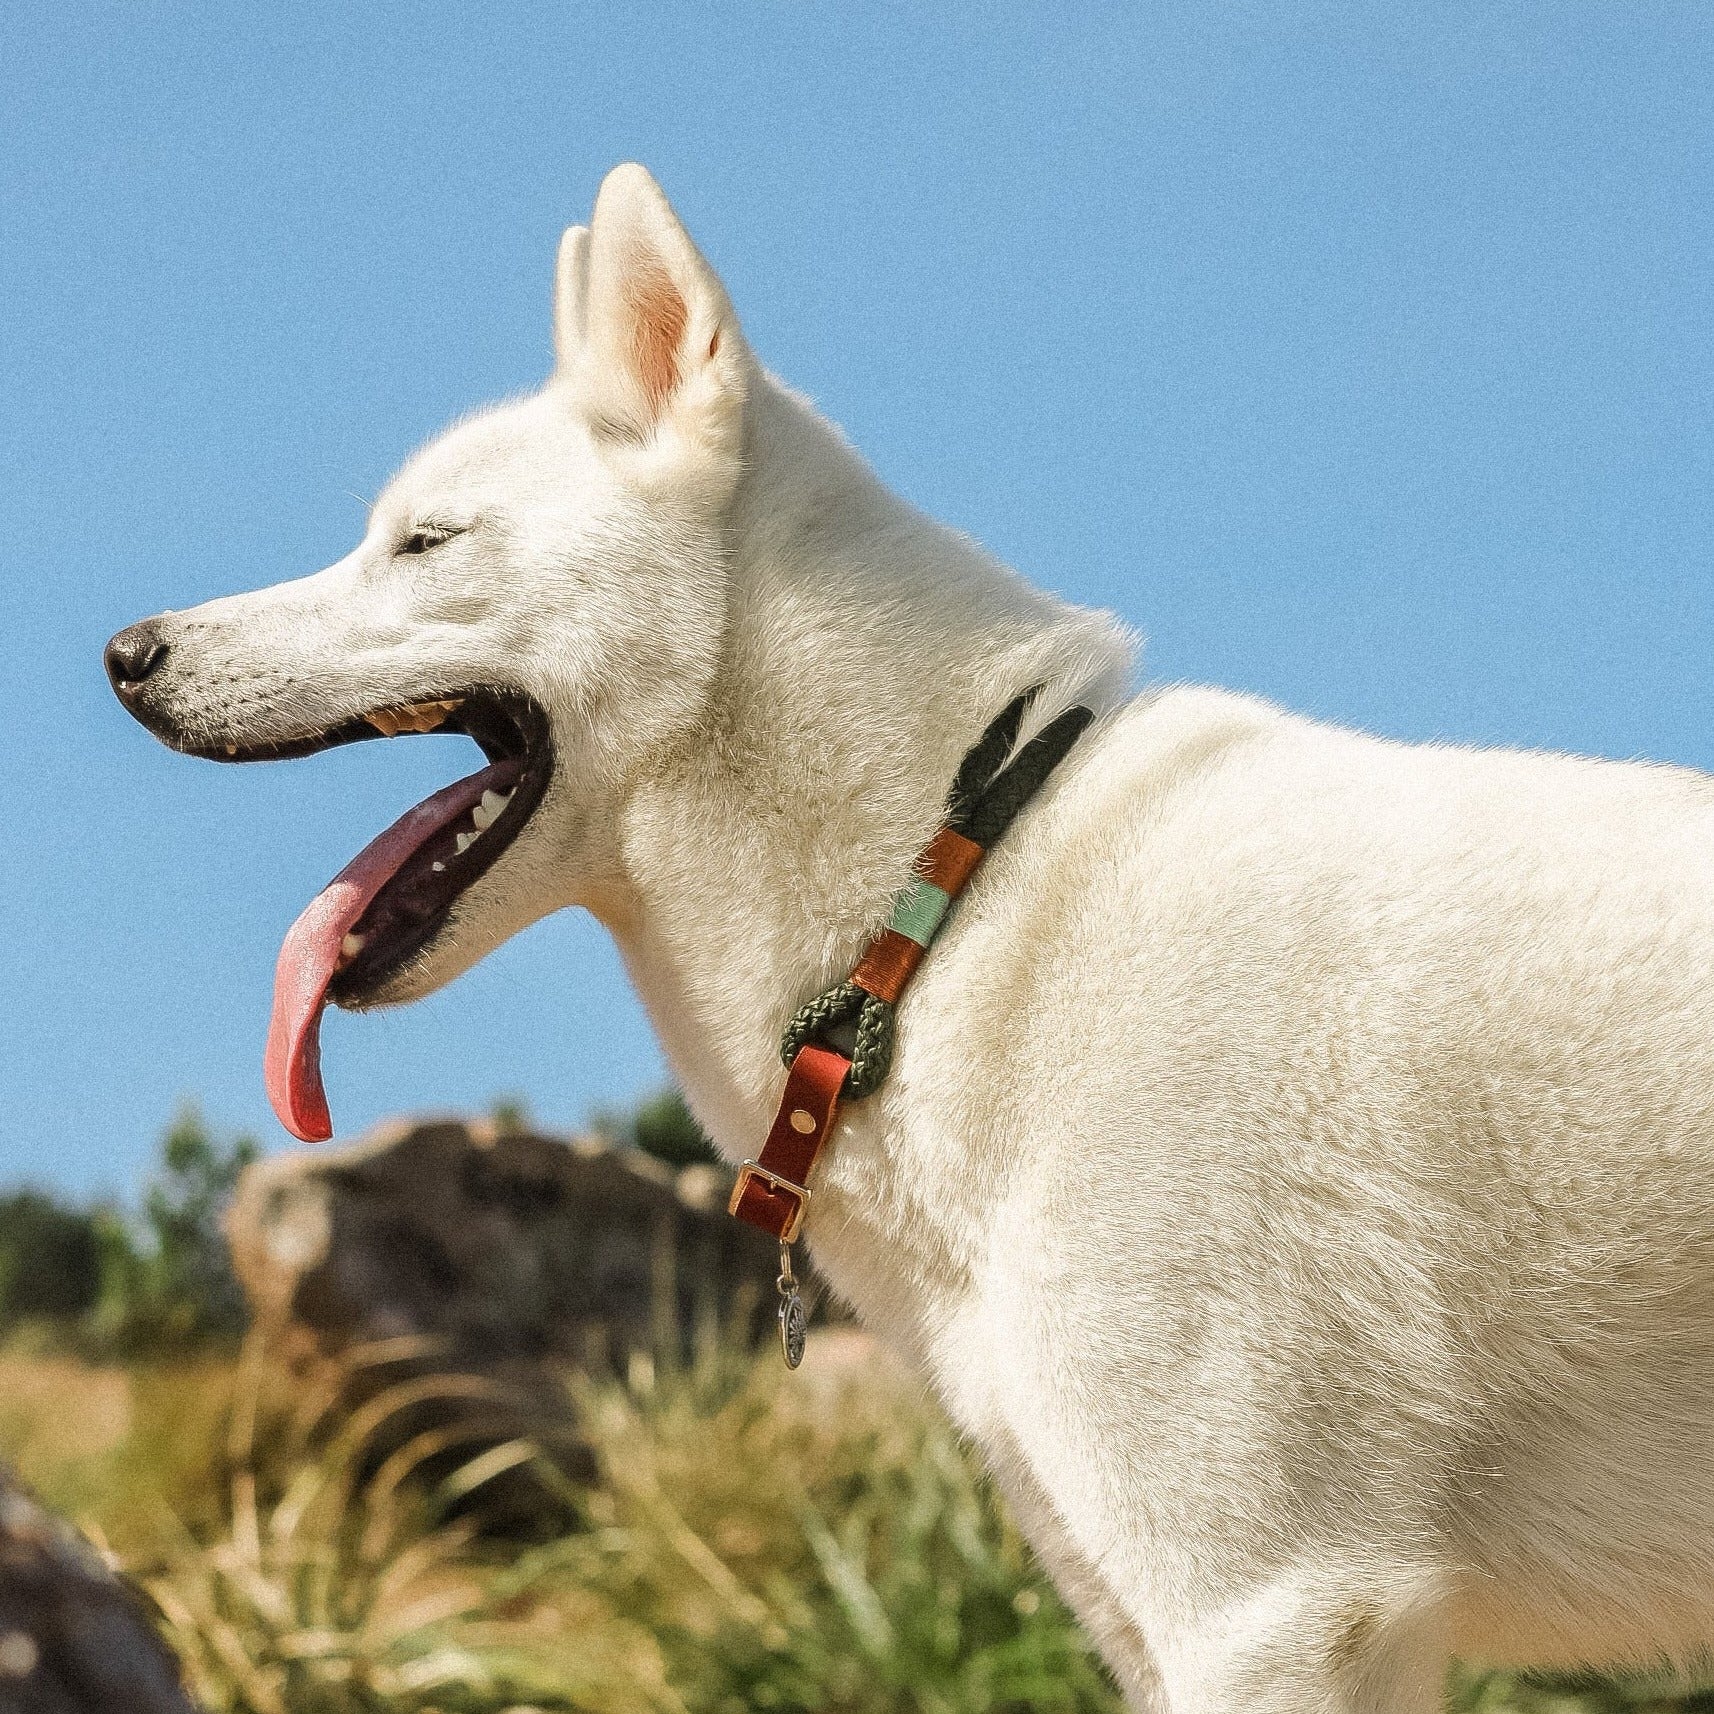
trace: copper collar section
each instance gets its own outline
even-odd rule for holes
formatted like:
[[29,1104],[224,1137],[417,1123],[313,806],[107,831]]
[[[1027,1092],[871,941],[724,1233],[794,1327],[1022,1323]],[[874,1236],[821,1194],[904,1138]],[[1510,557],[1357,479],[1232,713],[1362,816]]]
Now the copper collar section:
[[941,827],[916,859],[915,873],[954,899],[958,896],[985,854],[983,847],[949,827]]
[[922,945],[889,927],[872,940],[849,980],[878,999],[896,1004],[927,950]]

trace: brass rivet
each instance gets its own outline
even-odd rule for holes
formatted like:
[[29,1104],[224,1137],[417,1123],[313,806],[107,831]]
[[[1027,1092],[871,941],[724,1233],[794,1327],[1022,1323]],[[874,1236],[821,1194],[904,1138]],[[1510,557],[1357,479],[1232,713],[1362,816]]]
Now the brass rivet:
[[793,1129],[803,1135],[813,1134],[817,1127],[817,1121],[809,1111],[800,1107],[793,1109],[789,1117],[789,1121]]

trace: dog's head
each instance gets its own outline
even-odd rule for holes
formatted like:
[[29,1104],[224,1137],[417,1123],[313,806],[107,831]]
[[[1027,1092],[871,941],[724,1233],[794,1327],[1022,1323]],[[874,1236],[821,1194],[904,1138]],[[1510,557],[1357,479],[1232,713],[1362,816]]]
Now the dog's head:
[[[530,922],[581,897],[606,864],[604,804],[643,759],[699,715],[715,668],[727,604],[723,518],[738,477],[751,362],[725,292],[645,170],[625,165],[603,183],[590,227],[569,230],[559,250],[555,310],[556,372],[538,394],[468,419],[414,456],[375,503],[364,539],[336,565],[296,581],[145,620],[109,642],[107,668],[124,706],[173,748],[224,762],[290,757],[361,739],[432,730],[467,732],[488,756],[486,768],[429,799],[367,848],[301,918],[281,955],[269,1084],[313,1074],[314,1024],[325,997],[351,1008],[415,999],[438,988]],[[326,1126],[313,1076],[283,1112],[300,1135]]]

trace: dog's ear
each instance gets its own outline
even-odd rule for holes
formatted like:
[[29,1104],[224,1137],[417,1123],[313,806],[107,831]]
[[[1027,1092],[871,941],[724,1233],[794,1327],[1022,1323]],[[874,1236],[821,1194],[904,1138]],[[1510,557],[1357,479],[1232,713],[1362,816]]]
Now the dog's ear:
[[590,242],[588,227],[571,227],[563,234],[557,255],[554,306],[554,341],[557,367],[562,372],[570,370],[582,349],[585,333],[584,307],[587,288]]
[[640,165],[615,167],[601,186],[588,235],[574,228],[561,244],[555,320],[560,372],[579,396],[599,437],[647,445],[666,439],[735,453],[746,373],[742,337],[723,286],[685,231],[654,179]]

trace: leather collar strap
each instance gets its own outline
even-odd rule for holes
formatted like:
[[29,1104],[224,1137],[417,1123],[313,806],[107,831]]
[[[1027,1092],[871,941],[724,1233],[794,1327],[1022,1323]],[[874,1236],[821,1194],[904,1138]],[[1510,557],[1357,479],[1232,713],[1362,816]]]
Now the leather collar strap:
[[[946,822],[917,857],[911,881],[895,901],[890,925],[872,939],[849,979],[805,1007],[786,1034],[787,1082],[761,1154],[741,1167],[728,1210],[788,1245],[799,1235],[810,1202],[809,1175],[835,1124],[842,1098],[860,1099],[878,1086],[890,1059],[893,1009],[982,858],[1094,717],[1084,706],[1067,709],[1000,766],[1014,746],[1021,719],[1037,692],[1034,688],[1013,701],[966,756],[949,795]],[[853,1023],[856,1044],[850,1053],[813,1036]]]
[[800,1048],[789,1071],[785,1091],[760,1156],[742,1167],[729,1207],[730,1213],[790,1244],[798,1236],[810,1198],[806,1180],[838,1113],[841,1092],[852,1062],[832,1049],[811,1043]]

